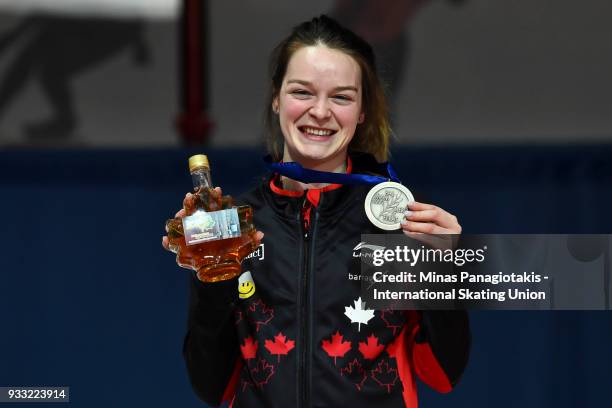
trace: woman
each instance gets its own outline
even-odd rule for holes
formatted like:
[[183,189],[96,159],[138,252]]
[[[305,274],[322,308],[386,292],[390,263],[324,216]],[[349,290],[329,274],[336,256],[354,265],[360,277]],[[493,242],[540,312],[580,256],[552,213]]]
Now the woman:
[[[205,285],[194,278],[187,336],[184,345],[184,355],[194,390],[211,406],[227,400],[237,407],[377,406],[382,407],[416,406],[416,376],[440,392],[451,391],[466,365],[470,339],[467,317],[463,312],[374,311],[361,304],[360,282],[353,277],[360,275],[360,258],[353,255],[362,233],[381,233],[367,220],[362,203],[370,187],[334,184],[307,184],[275,173],[241,200],[253,207],[257,227],[266,233],[263,250],[243,262],[243,274],[237,280]],[[326,172],[353,174],[381,174],[380,162],[386,160],[390,132],[382,89],[376,74],[373,54],[369,44],[323,15],[298,26],[275,50],[272,59],[271,92],[268,105],[269,149],[273,161],[296,162],[305,168]],[[422,238],[429,234],[458,234],[462,229],[453,215],[432,205],[414,202],[401,225],[406,234]],[[355,319],[349,310],[361,310],[363,317]]]

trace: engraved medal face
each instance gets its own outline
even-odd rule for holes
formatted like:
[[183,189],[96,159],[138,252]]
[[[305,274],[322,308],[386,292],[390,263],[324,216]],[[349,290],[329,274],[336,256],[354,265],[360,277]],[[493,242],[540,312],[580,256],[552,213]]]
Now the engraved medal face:
[[365,200],[365,212],[371,222],[378,227],[385,230],[395,230],[401,228],[400,223],[404,216],[408,203],[414,201],[414,197],[407,187],[395,182],[384,182],[374,186],[369,192]]

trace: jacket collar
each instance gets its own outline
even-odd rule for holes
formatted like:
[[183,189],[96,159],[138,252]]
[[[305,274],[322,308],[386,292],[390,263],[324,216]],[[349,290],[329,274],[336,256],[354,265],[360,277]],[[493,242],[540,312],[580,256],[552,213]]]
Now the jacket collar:
[[[288,218],[297,219],[303,206],[307,195],[311,202],[316,197],[318,209],[322,214],[332,214],[357,200],[363,201],[362,194],[366,194],[371,186],[363,186],[332,184],[320,189],[313,189],[309,191],[291,191],[283,189],[280,185],[280,176],[275,173],[269,176],[262,187],[264,198],[279,215]],[[385,167],[380,165],[372,155],[355,153],[349,156],[347,166],[347,172],[380,175],[386,175],[380,170]]]

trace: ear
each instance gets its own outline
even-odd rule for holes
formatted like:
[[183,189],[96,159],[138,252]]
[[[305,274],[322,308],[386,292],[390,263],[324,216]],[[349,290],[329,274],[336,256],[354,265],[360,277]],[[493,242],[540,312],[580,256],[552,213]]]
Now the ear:
[[275,97],[273,100],[272,105],[272,109],[275,114],[278,114],[279,112],[279,104],[278,97]]
[[358,124],[359,124],[363,123],[365,118],[365,114],[362,112],[361,112],[358,119]]

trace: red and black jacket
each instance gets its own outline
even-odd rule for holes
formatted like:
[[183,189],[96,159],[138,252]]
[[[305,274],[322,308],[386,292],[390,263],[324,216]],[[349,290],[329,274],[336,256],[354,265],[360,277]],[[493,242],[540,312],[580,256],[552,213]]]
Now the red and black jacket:
[[[467,363],[470,345],[470,334],[467,313],[459,311],[410,311],[378,310],[366,312],[355,322],[348,311],[359,309],[361,283],[355,277],[360,275],[359,243],[362,234],[384,232],[372,225],[366,217],[363,204],[370,187],[332,185],[320,190],[290,192],[280,189],[274,176],[241,199],[252,206],[256,228],[265,233],[264,243],[255,256],[244,261],[242,270],[251,272],[256,290],[248,299],[239,299],[237,280],[205,285],[193,277],[188,329],[184,345],[184,356],[193,388],[202,400],[213,406],[227,400],[235,407],[335,407],[342,405],[353,407],[417,407],[416,382],[417,377],[437,391],[448,392],[455,386]],[[354,173],[379,173],[377,163],[369,156],[355,156],[352,163]]]

